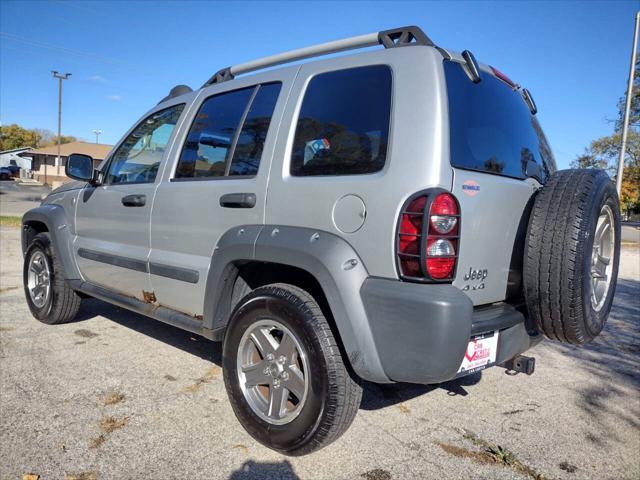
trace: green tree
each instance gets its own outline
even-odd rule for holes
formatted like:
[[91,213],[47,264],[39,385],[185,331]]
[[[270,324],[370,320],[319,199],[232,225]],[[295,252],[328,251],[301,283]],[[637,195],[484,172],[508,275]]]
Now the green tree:
[[[39,146],[39,147],[43,147],[57,145],[58,141],[58,137],[56,136],[51,136],[49,140],[44,141],[43,140]],[[68,136],[62,135],[60,137],[61,142],[59,143],[64,144],[69,143],[77,141],[76,137],[72,136]]]
[[[627,212],[634,211],[640,211],[640,59],[635,65],[634,82],[629,121],[629,128],[624,162],[625,162],[620,199],[622,210]],[[618,102],[618,115],[615,125],[614,134],[593,140],[585,150],[583,154],[577,156],[571,163],[572,168],[598,168],[605,169],[612,178],[616,178],[618,161],[620,154],[622,135],[622,128],[626,98],[624,95]]]
[[[28,147],[40,148],[55,145],[57,144],[58,138],[50,130],[42,129],[27,129],[15,124],[12,124],[0,127],[0,151],[9,150],[17,148]],[[75,136],[69,136],[61,135],[61,144],[73,142],[77,140]]]
[[607,169],[607,162],[604,160],[596,157],[589,149],[585,149],[585,152],[581,155],[577,156],[571,163],[571,168],[588,168]]
[[9,150],[24,147],[37,147],[41,139],[41,137],[36,131],[23,128],[16,124],[11,124],[0,127],[0,151]]

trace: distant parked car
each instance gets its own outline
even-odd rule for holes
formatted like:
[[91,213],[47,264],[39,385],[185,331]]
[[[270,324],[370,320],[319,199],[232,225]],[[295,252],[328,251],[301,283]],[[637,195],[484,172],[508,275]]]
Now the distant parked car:
[[0,180],[7,180],[11,179],[13,175],[11,169],[7,167],[0,167]]
[[9,170],[12,176],[20,175],[19,174],[21,167],[17,165],[9,165],[6,167],[5,168]]

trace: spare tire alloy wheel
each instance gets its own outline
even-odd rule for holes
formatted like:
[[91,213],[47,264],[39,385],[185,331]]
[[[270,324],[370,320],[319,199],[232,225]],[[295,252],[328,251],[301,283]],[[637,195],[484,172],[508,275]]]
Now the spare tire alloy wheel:
[[605,204],[601,210],[597,223],[592,252],[590,278],[591,276],[590,293],[591,305],[596,312],[602,310],[611,284],[615,246],[615,242],[614,215],[610,206]]
[[297,417],[304,405],[308,390],[308,358],[298,339],[287,327],[273,319],[255,321],[245,332],[240,342],[237,357],[237,372],[239,384],[247,402],[255,414],[268,423],[278,425],[289,423]]

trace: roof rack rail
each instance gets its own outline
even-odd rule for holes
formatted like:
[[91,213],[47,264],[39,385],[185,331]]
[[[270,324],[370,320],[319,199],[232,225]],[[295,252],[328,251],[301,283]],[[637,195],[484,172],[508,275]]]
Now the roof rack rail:
[[369,47],[378,45],[382,45],[386,48],[395,48],[416,45],[436,46],[429,37],[417,26],[408,26],[352,37],[289,51],[221,69],[217,72],[205,83],[203,87],[231,80],[237,75],[300,60],[349,50]]

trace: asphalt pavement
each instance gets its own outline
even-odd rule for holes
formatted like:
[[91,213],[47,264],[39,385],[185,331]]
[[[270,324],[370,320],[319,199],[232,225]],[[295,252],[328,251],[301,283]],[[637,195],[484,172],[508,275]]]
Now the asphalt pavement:
[[25,474],[39,475],[41,479],[352,479],[363,480],[420,479],[639,479],[640,475],[640,257],[637,246],[624,248],[613,312],[603,334],[585,348],[545,341],[530,352],[538,361],[534,375],[507,375],[503,369],[492,368],[474,376],[435,386],[365,384],[362,406],[350,430],[334,444],[312,455],[291,459],[257,444],[239,425],[227,400],[220,369],[221,345],[96,300],[84,301],[78,322],[57,326],[45,326],[30,316],[23,296],[18,228],[0,228],[1,259],[0,270],[0,479],[19,479]]
[[49,187],[36,185],[22,185],[12,180],[0,181],[0,215],[5,216],[22,216],[28,210],[38,206],[40,202],[51,190]]

